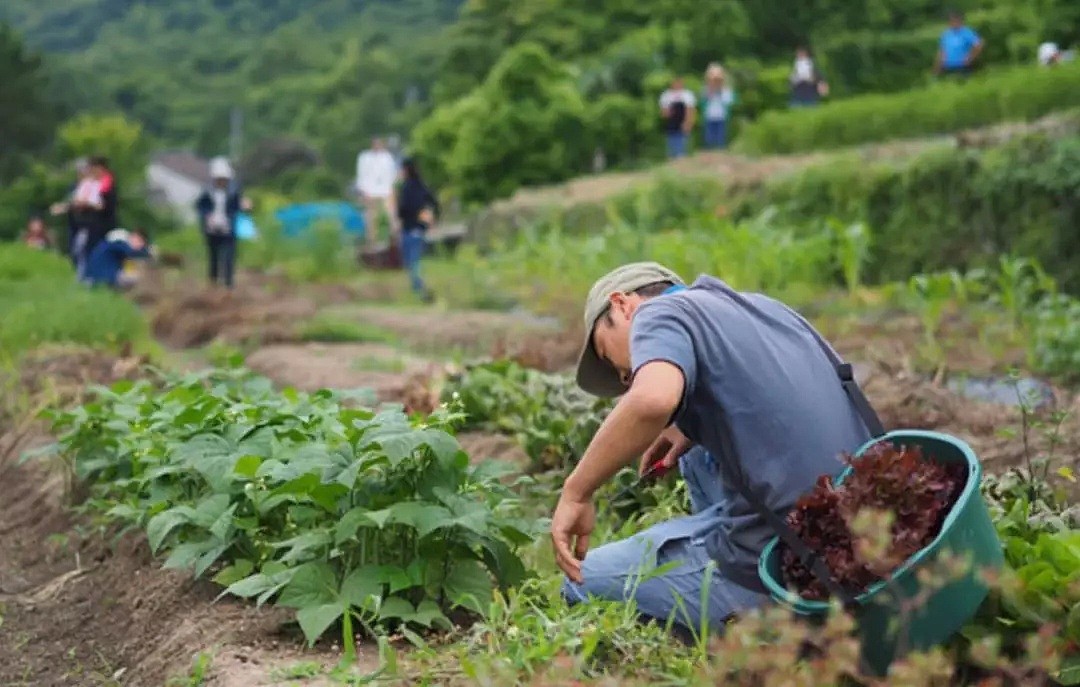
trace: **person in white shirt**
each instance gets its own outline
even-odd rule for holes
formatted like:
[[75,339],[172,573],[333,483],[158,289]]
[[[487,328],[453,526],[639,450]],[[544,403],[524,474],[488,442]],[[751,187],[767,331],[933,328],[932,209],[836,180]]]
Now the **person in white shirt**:
[[693,93],[685,87],[681,77],[676,77],[669,88],[662,93],[659,100],[659,104],[664,122],[667,144],[667,150],[669,158],[684,157],[687,153],[687,142],[688,136],[694,125],[696,112],[696,99]]
[[1039,45],[1037,52],[1037,57],[1038,63],[1042,66],[1051,66],[1071,61],[1075,58],[1076,54],[1075,50],[1069,50],[1065,51],[1061,50],[1057,44],[1052,42],[1045,42]]
[[394,184],[398,175],[397,163],[380,138],[374,138],[371,148],[360,153],[357,160],[357,169],[356,188],[365,212],[365,241],[369,247],[374,242],[380,214],[384,212],[389,222],[391,234],[396,236],[398,230],[395,211]]

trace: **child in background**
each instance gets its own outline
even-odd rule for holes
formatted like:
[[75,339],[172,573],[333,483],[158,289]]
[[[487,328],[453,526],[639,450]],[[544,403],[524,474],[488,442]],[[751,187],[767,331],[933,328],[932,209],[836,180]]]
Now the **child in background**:
[[43,219],[39,216],[32,216],[28,221],[22,240],[25,245],[40,250],[49,250],[55,245]]

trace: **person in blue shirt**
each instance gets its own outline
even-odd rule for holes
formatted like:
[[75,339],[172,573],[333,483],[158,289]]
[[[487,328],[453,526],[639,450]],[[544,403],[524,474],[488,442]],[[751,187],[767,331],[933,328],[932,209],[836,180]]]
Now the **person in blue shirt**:
[[939,48],[934,66],[935,72],[939,74],[965,76],[971,71],[975,61],[983,49],[984,43],[980,36],[972,29],[965,25],[962,13],[953,10],[949,15],[949,26],[942,34],[939,41]]
[[93,249],[88,257],[83,281],[91,286],[104,286],[115,288],[122,286],[121,277],[125,260],[135,258],[147,258],[151,253],[144,230],[137,229],[130,232],[118,230],[109,233]]

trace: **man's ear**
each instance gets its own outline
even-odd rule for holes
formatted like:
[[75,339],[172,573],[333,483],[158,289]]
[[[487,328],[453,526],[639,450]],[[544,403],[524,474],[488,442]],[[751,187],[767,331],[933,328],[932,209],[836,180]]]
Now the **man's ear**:
[[629,300],[626,294],[622,292],[614,292],[609,295],[610,309],[611,312],[617,312],[626,315],[627,314],[627,305],[629,304]]

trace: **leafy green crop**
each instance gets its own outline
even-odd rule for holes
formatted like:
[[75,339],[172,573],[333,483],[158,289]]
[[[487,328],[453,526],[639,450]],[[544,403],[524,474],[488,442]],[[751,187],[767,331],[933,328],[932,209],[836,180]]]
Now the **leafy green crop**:
[[444,394],[446,400],[459,400],[470,425],[514,435],[532,460],[534,469],[563,467],[579,458],[613,405],[610,399],[596,398],[579,389],[573,379],[564,375],[548,374],[525,368],[509,360],[500,360],[471,366],[447,384]]
[[240,369],[162,378],[164,389],[147,380],[98,390],[96,399],[84,407],[50,414],[61,452],[70,460],[76,476],[92,485],[88,507],[145,530],[153,552],[167,555],[165,567],[193,570],[196,576],[209,574],[232,595],[291,608],[310,643],[340,620],[347,653],[353,651],[354,621],[371,633],[376,627],[449,628],[447,613],[456,609],[478,613],[486,607],[494,588],[517,584],[527,575],[516,548],[533,540],[533,527],[518,516],[518,500],[498,481],[499,473],[491,464],[472,466],[449,431],[461,416],[445,409],[422,421],[409,419],[399,409],[372,410],[350,407],[330,391],[307,394],[273,391],[269,382]]

